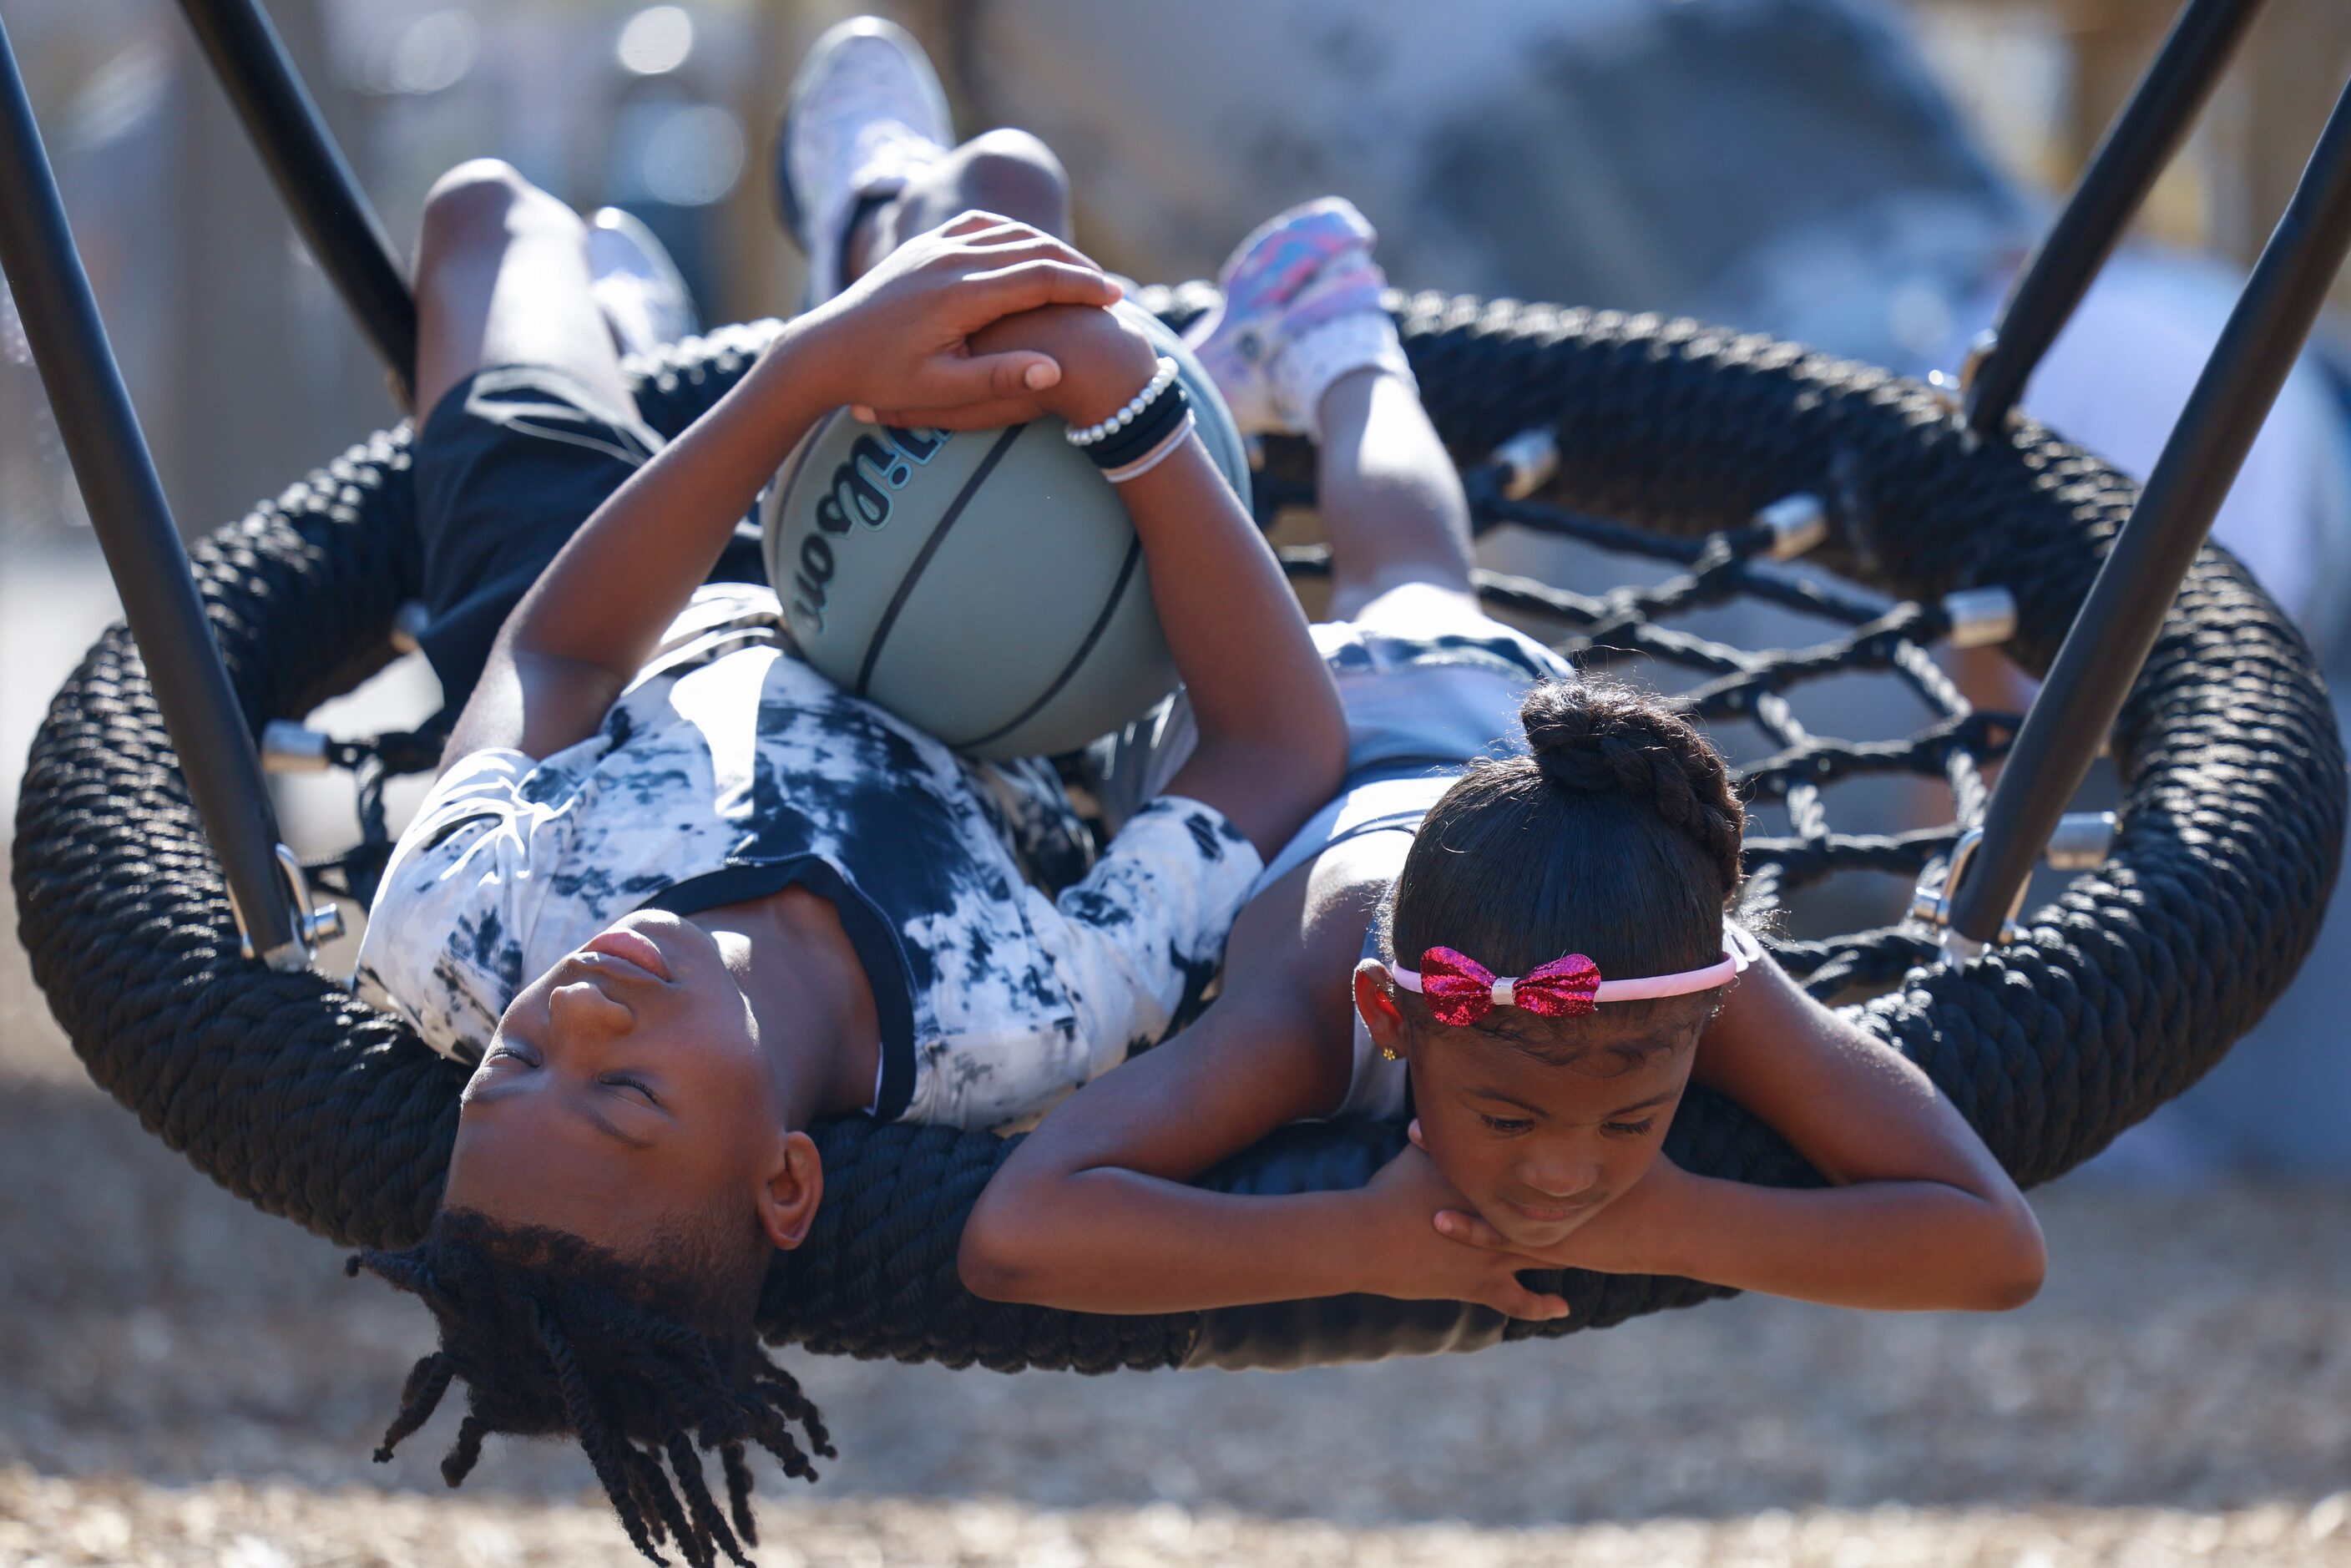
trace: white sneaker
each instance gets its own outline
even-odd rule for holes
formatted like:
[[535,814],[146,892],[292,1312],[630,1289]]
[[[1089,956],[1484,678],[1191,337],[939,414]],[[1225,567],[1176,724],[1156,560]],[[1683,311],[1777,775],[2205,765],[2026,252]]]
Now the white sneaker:
[[775,160],[776,187],[785,224],[808,257],[809,279],[803,308],[829,299],[844,287],[845,243],[862,203],[902,191],[910,176],[946,153],[954,137],[945,90],[921,47],[904,28],[879,17],[861,16],[838,24],[818,38],[795,79]]
[[588,245],[592,296],[602,312],[617,346],[624,355],[640,354],[693,334],[698,327],[689,288],[666,247],[639,218],[620,208],[605,206],[590,217]]

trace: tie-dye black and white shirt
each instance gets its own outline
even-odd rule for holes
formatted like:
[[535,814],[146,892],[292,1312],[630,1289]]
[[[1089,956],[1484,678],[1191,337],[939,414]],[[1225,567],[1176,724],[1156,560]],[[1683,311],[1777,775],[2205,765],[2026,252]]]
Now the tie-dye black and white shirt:
[[1261,862],[1249,842],[1213,807],[1166,796],[1128,821],[1090,870],[1083,831],[1048,767],[977,763],[837,687],[788,651],[776,598],[768,589],[726,585],[702,590],[595,736],[538,761],[511,749],[473,753],[444,773],[395,847],[361,944],[357,985],[363,998],[408,1019],[437,1051],[476,1061],[507,1004],[524,985],[625,913],[652,904],[684,914],[801,884],[832,900],[866,967],[884,1026],[877,1116],[987,1128],[1028,1118],[1161,1036],[1210,976]]

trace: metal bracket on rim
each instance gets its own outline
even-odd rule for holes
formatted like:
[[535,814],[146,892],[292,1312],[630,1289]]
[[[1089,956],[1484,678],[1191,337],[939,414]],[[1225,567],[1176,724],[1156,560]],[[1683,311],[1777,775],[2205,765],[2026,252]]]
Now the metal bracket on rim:
[[[1980,825],[1965,831],[1953,846],[1940,886],[1933,886],[1923,876],[1914,891],[1910,915],[1939,931],[1945,963],[1955,967],[1978,956],[1985,945],[1964,936],[1950,926],[1949,916],[1952,897],[1983,839],[1983,829]],[[2020,935],[2015,917],[2021,913],[2026,889],[2021,885],[2001,924],[1998,942],[2004,946]]]
[[241,955],[249,961],[258,956],[272,971],[296,972],[308,968],[320,944],[343,935],[344,924],[340,909],[332,903],[314,904],[306,875],[298,857],[288,846],[279,842],[274,852],[289,898],[296,935],[292,939],[266,953],[256,954],[246,917],[232,892],[229,901],[240,936]]
[[[1938,931],[1945,964],[1957,968],[1980,954],[1986,946],[1959,933],[1949,924],[1952,899],[1984,837],[1981,826],[1969,828],[1954,844],[1939,887],[1922,877],[1914,891],[1909,915]],[[2092,869],[2103,862],[2113,845],[2117,821],[2112,811],[2069,812],[2061,820],[2043,852],[2043,861],[2053,869],[2070,872]],[[2030,883],[2020,885],[2001,923],[1997,943],[2005,946],[2021,934],[2017,923]]]

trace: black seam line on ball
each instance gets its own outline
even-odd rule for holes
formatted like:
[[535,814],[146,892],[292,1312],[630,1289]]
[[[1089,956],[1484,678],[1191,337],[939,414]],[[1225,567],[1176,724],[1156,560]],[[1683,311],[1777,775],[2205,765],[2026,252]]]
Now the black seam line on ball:
[[871,637],[853,687],[854,695],[866,696],[884,643],[917,583],[949,531],[998,463],[1028,425],[1024,423],[1005,429],[958,491],[901,580]]
[[967,750],[993,741],[1019,727],[1051,702],[1061,690],[1070,682],[1105,632],[1110,622],[1121,603],[1142,559],[1139,538],[1131,542],[1122,569],[1102,608],[1083,640],[1049,686],[1023,710],[1003,725],[977,737],[957,744],[957,748]]

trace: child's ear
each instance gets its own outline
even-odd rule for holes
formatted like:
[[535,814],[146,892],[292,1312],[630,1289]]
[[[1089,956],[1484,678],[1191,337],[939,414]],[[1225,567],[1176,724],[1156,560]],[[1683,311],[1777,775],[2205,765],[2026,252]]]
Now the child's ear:
[[794,1249],[807,1239],[821,1197],[823,1181],[820,1156],[812,1140],[804,1132],[791,1131],[783,1134],[774,1161],[758,1191],[759,1217],[770,1241],[779,1249]]
[[1364,959],[1359,965],[1353,978],[1354,1003],[1376,1049],[1394,1059],[1405,1054],[1407,1027],[1395,998],[1394,983],[1384,966],[1375,959]]

